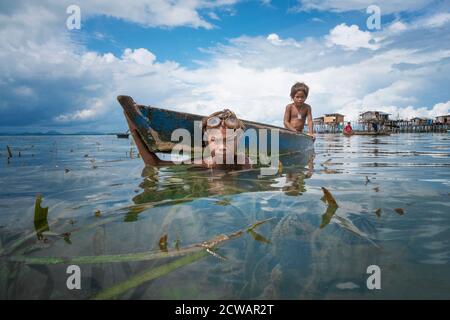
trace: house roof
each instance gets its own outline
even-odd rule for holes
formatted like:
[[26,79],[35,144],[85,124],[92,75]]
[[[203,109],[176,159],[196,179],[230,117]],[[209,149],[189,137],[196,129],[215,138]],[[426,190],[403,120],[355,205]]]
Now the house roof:
[[342,117],[346,116],[338,113],[332,113],[330,114],[325,114],[325,116],[344,116]]
[[381,115],[389,115],[391,114],[380,111],[366,111],[362,113],[359,114],[362,115],[369,113],[375,113],[377,112]]

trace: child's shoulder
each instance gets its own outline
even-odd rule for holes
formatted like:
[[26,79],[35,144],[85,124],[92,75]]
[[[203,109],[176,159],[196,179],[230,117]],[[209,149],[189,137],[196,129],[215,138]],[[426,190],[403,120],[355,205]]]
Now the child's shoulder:
[[286,108],[287,110],[292,108],[294,105],[294,103],[290,103],[286,105]]

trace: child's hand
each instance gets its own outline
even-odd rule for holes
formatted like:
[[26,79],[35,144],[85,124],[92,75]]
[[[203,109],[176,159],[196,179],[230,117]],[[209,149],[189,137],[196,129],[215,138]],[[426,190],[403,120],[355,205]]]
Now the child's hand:
[[316,139],[314,134],[312,133],[308,133],[308,135],[312,137],[313,141],[315,141],[315,139]]

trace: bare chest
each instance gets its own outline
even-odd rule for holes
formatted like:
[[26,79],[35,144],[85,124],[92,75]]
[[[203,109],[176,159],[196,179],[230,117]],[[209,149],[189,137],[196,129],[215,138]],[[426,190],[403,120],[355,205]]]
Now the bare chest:
[[291,112],[290,116],[291,120],[296,120],[305,121],[307,115],[308,109],[309,108],[305,105],[300,106],[302,107],[297,107],[294,105],[293,104],[291,108]]

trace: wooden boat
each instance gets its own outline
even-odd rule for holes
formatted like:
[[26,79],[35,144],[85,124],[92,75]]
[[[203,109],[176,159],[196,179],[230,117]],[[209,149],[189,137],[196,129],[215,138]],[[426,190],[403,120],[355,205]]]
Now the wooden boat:
[[[145,163],[149,165],[158,165],[172,163],[170,156],[172,149],[177,143],[170,140],[173,131],[180,128],[185,129],[194,137],[194,131],[195,121],[201,121],[205,116],[162,109],[150,106],[139,105],[129,96],[120,95],[117,98],[124,110],[125,117],[128,123],[130,131],[133,137],[139,152]],[[246,130],[251,129],[267,129],[267,149],[270,154],[271,139],[270,130],[279,129],[279,156],[295,153],[301,153],[308,152],[314,149],[313,138],[303,133],[295,133],[284,128],[243,120]],[[191,145],[192,150],[196,150],[193,141]]]
[[117,138],[119,138],[128,139],[129,137],[129,130],[128,130],[124,133],[120,133],[116,134]]
[[353,130],[349,131],[344,130],[343,132],[344,136],[350,137],[351,136],[355,133],[354,132]]

